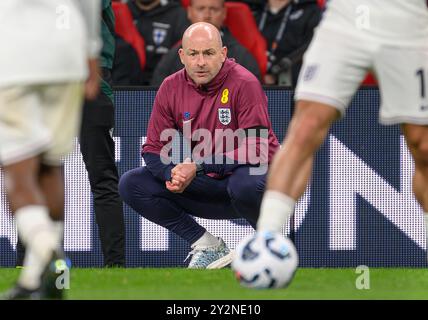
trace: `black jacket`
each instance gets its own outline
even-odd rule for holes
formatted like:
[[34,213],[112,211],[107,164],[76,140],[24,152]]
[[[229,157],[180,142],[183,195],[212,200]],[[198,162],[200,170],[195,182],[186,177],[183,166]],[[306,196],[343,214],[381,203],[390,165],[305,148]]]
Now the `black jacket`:
[[[318,5],[316,0],[292,0],[289,4],[276,14],[273,14],[268,10],[263,28],[261,28],[261,32],[267,41],[267,49],[272,52],[271,48],[282,22],[284,16],[290,5],[292,7],[286,23],[286,28],[278,44],[277,48],[273,52],[269,58],[268,73],[274,73],[281,70],[281,60],[285,57],[291,60],[292,64],[292,70],[293,84],[297,83],[297,78],[301,67],[302,57],[312,38],[314,29],[319,23],[321,19],[322,11]],[[265,9],[264,7],[254,12],[257,23],[260,29],[260,23]]]
[[[227,56],[236,60],[239,64],[243,66],[255,75],[260,80],[260,70],[256,60],[246,48],[239,44],[227,28],[222,28],[222,35],[223,45],[227,47],[228,51]],[[166,77],[178,71],[184,67],[179,58],[178,51],[181,46],[180,42],[163,57],[153,73],[151,85],[155,86],[159,86]]]
[[[189,25],[186,12],[180,4],[176,2],[169,2],[163,6],[162,4],[149,11],[141,11],[134,2],[130,0],[127,4],[133,16],[136,27],[144,39],[146,48],[146,64],[143,71],[138,67],[138,72],[133,69],[131,70],[130,65],[138,66],[135,53],[131,47],[120,41],[118,41],[114,74],[114,82],[116,85],[120,84],[124,85],[128,84],[137,85],[149,85],[153,71],[160,60],[176,43],[180,41],[184,32]],[[126,74],[130,74],[130,79],[126,79]]]

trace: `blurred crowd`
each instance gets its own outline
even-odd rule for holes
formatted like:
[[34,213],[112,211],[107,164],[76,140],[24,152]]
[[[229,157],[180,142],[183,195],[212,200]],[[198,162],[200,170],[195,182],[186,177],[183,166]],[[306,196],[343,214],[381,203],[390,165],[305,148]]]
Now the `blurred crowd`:
[[118,86],[137,86],[146,85],[159,86],[165,78],[183,67],[177,53],[183,33],[190,24],[197,22],[209,22],[219,29],[223,39],[223,43],[228,49],[228,57],[233,58],[251,72],[265,85],[295,86],[302,61],[302,57],[310,42],[315,28],[321,20],[323,3],[319,0],[255,0],[235,1],[213,0],[135,0],[121,1],[117,0],[112,3],[116,18],[116,53],[113,69],[113,85]]

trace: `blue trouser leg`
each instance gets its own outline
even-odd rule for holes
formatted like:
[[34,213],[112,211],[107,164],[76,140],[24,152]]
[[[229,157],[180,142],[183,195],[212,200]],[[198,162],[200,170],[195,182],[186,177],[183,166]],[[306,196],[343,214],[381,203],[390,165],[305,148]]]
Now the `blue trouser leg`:
[[235,170],[228,180],[228,184],[227,189],[233,206],[238,214],[243,217],[255,228],[259,216],[259,212],[266,182],[266,174],[262,175],[249,175],[249,167],[240,167]]
[[126,172],[121,178],[119,184],[119,191],[123,200],[138,213],[147,219],[157,224],[162,226],[175,233],[191,244],[201,237],[206,230],[194,220],[190,215],[208,219],[230,219],[239,218],[234,209],[231,203],[227,189],[228,179],[219,180],[211,178],[207,176],[196,177],[182,194],[173,193],[166,189],[165,183],[155,177],[144,167],[140,167]]

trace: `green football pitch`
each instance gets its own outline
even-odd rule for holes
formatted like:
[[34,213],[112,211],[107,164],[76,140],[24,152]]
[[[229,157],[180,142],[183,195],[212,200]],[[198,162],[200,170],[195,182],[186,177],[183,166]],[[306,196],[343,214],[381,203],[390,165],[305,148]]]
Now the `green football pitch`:
[[[70,279],[70,289],[66,291],[66,298],[71,299],[139,299],[174,300],[216,300],[243,299],[247,300],[284,299],[428,299],[428,269],[409,269],[369,268],[369,282],[363,282],[367,289],[357,289],[356,283],[362,283],[355,269],[328,269],[300,268],[293,281],[287,289],[254,290],[241,287],[234,278],[230,269],[216,270],[191,270],[175,268],[160,268],[156,269],[142,268],[118,269],[86,269],[72,268]],[[16,280],[20,270],[14,269],[0,268],[0,292],[8,289]]]

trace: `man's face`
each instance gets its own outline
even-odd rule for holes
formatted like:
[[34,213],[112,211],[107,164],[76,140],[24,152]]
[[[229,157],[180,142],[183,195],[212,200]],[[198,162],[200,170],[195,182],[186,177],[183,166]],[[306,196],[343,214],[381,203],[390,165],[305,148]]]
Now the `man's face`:
[[202,22],[207,22],[212,24],[219,29],[221,28],[223,24],[226,17],[226,10],[224,6],[223,0],[192,0],[191,4],[188,8],[188,16],[189,20],[193,23]]
[[184,65],[188,75],[198,85],[208,84],[219,72],[226,57],[227,51],[226,47],[221,47],[219,42],[216,38],[210,39],[202,34],[203,35],[197,35],[187,39],[186,43],[183,43],[183,48],[179,49],[180,60]]

